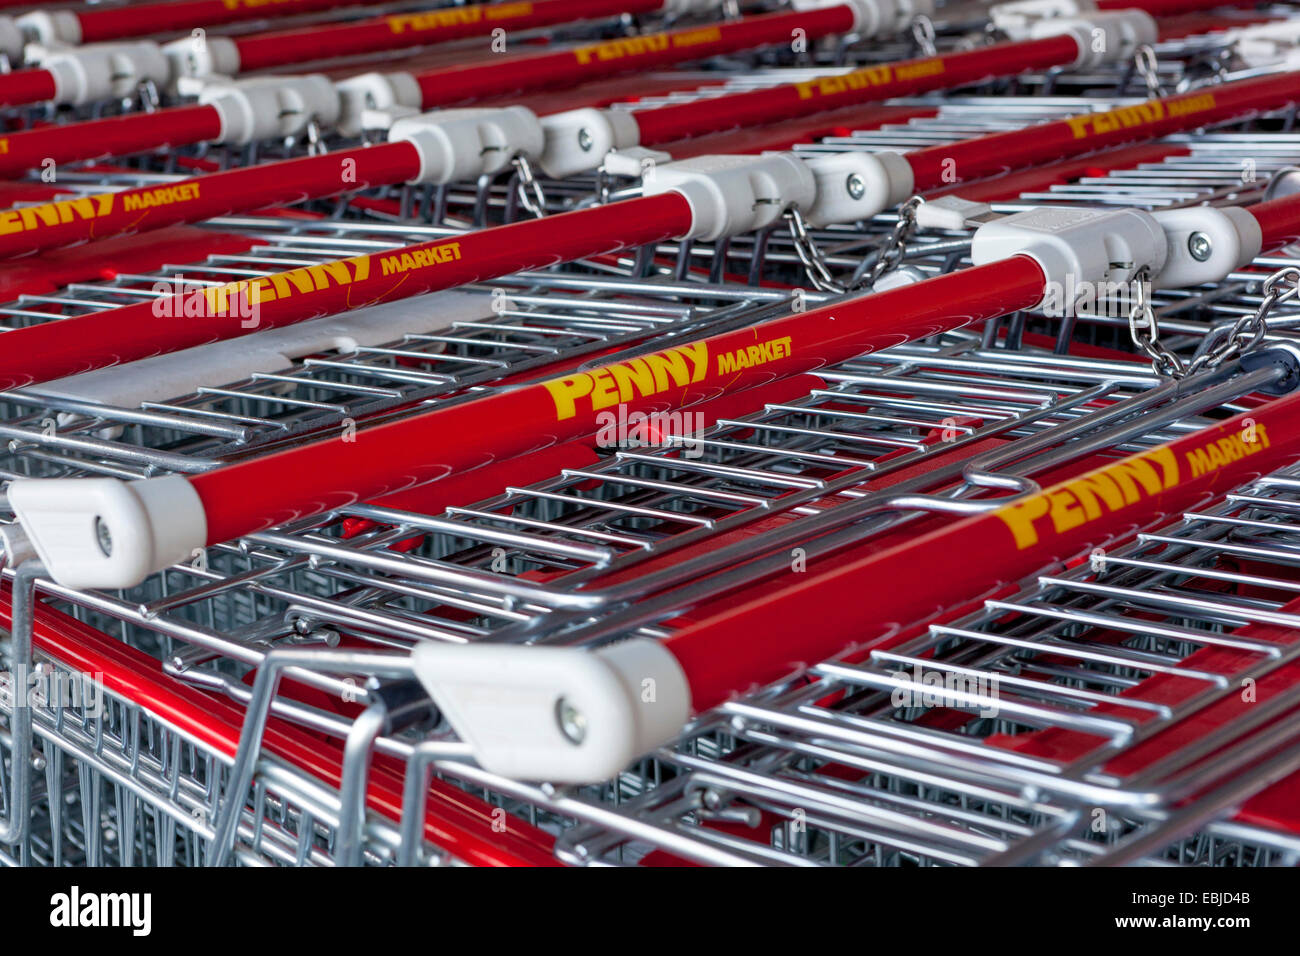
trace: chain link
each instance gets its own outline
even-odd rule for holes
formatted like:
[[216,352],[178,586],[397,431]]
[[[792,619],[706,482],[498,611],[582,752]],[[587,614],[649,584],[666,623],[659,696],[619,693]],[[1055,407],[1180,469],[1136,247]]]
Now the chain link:
[[546,198],[540,183],[536,180],[531,165],[526,157],[521,154],[514,158],[513,163],[518,175],[518,194],[521,205],[536,218],[544,218],[546,214]]
[[1185,363],[1160,342],[1158,321],[1149,301],[1149,269],[1141,269],[1134,278],[1135,288],[1132,306],[1129,313],[1129,327],[1134,344],[1152,359],[1153,369],[1157,374],[1180,379],[1202,371],[1216,369],[1225,362],[1244,355],[1255,349],[1262,343],[1267,332],[1267,317],[1274,308],[1300,295],[1300,267],[1288,266],[1270,275],[1262,284],[1263,299],[1256,311],[1238,318],[1219,344],[1197,355]]
[[840,294],[871,288],[885,275],[897,267],[904,258],[906,245],[916,230],[916,211],[924,200],[919,196],[914,196],[901,205],[898,219],[890,236],[882,248],[870,272],[853,282],[846,284],[835,279],[823,253],[808,230],[806,222],[797,209],[791,209],[786,214],[796,253],[811,282],[818,291]]
[[1214,369],[1231,359],[1250,352],[1261,344],[1267,332],[1267,316],[1277,306],[1293,299],[1300,293],[1300,267],[1285,267],[1269,276],[1262,284],[1263,299],[1254,313],[1241,316],[1232,326],[1222,343],[1194,357],[1186,369],[1189,374],[1205,369]]
[[1181,359],[1161,343],[1158,321],[1149,301],[1149,287],[1150,273],[1148,268],[1142,267],[1132,279],[1133,299],[1128,318],[1131,337],[1135,345],[1152,360],[1153,370],[1159,375],[1180,379],[1186,373]]
[[835,279],[821,250],[808,231],[806,222],[797,208],[792,208],[786,214],[796,253],[810,281],[818,291],[842,294],[849,291],[849,287]]
[[1145,82],[1150,98],[1159,98],[1165,95],[1158,74],[1158,61],[1153,47],[1147,44],[1140,45],[1134,55],[1134,64],[1137,72]]
[[936,36],[936,30],[933,22],[928,16],[918,15],[913,19],[910,29],[912,38],[919,52],[924,56],[928,57],[937,55]]
[[881,250],[876,261],[864,281],[860,283],[861,287],[873,288],[880,279],[900,265],[904,258],[907,244],[915,233],[917,211],[924,201],[921,196],[913,196],[901,205],[898,218],[890,237],[886,244]]

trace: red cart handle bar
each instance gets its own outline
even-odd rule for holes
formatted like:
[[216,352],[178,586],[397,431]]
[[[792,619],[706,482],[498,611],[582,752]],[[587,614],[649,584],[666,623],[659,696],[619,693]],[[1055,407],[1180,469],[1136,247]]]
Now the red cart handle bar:
[[[1120,41],[1109,45],[1109,49],[1100,54],[1081,41],[1080,35],[1063,31],[1060,35],[993,45],[979,49],[864,67],[849,73],[828,76],[731,95],[628,113],[639,134],[636,145],[651,146],[744,126],[772,123],[821,111],[969,85],[1024,71],[1074,66],[1096,66],[1100,61],[1113,62],[1129,58]],[[1157,29],[1161,39],[1168,35],[1163,29]],[[1127,5],[1141,10],[1144,4]]]
[[361,22],[229,38],[211,37],[206,40],[215,71],[226,76],[287,65],[426,45],[489,34],[496,29],[526,30],[556,24],[654,12],[665,7],[663,0],[505,0],[493,3],[478,3],[384,16]]
[[[233,76],[252,71],[335,58],[412,48],[492,33],[496,29],[528,30],[556,24],[600,19],[663,9],[664,0],[507,0],[378,17],[364,21],[234,37],[206,37],[197,48],[193,37],[174,41],[162,50],[173,76]],[[54,70],[33,67],[0,76],[0,106],[19,106],[59,98],[60,90]],[[66,21],[67,11],[49,15],[48,31],[76,35],[75,21]]]
[[[49,47],[65,47],[119,40],[140,35],[182,31],[248,20],[258,20],[369,4],[376,5],[386,0],[348,0],[347,4],[332,0],[180,0],[176,2],[136,4],[125,7],[80,10],[37,10],[18,17],[17,24],[26,35]],[[31,68],[0,75],[0,107],[12,107],[43,102],[60,96],[55,72],[42,68]],[[223,49],[228,40],[217,38]]]
[[468,69],[458,65],[411,74],[419,87],[421,109],[431,109],[486,97],[539,89],[572,86],[623,73],[648,70],[776,44],[789,44],[799,29],[809,41],[852,31],[857,17],[849,5],[804,12],[786,12],[744,17],[738,20],[598,42],[557,51],[514,57]]
[[[1076,38],[1064,36],[996,46],[949,56],[912,60],[870,69],[873,77],[892,76],[891,80],[859,85],[850,78],[827,77],[825,82],[852,85],[837,93],[819,93],[819,81],[727,96],[697,104],[684,104],[628,114],[638,125],[643,146],[666,142],[678,135],[696,135],[722,129],[827,111],[848,104],[875,102],[897,96],[950,88],[998,76],[1074,62],[1080,50]],[[58,164],[217,140],[223,135],[219,112],[212,106],[191,106],[24,131],[0,138],[0,175],[19,175],[51,160]],[[57,238],[43,232],[30,252],[90,237],[72,228],[59,230],[68,238]],[[273,180],[282,187],[294,173],[287,167],[277,165]],[[98,237],[115,234],[100,223],[92,231]],[[713,108],[713,103],[726,103],[727,109]],[[357,157],[357,150],[342,155]]]
[[[128,587],[205,545],[220,543],[283,523],[405,490],[595,433],[602,410],[621,403],[631,412],[658,413],[695,404],[1039,304],[1050,291],[1049,275],[1036,258],[994,241],[1004,257],[960,272],[703,339],[646,356],[518,388],[361,430],[358,441],[342,447],[332,438],[187,478],[177,476],[127,483],[115,479],[19,480],[10,485],[9,499],[54,578],[72,587]],[[446,275],[470,282],[539,264],[526,250],[566,241],[570,259],[591,253],[593,229],[607,247],[622,248],[638,228],[641,242],[688,233],[693,226],[692,202],[681,192],[671,191],[618,204],[483,231],[371,257],[363,256],[177,296],[6,333],[6,340],[32,349],[13,364],[62,373],[228,337],[240,318],[239,302],[258,304],[263,290],[272,297],[259,325],[271,326],[451,285]],[[1253,219],[1263,249],[1291,240],[1300,219],[1300,194],[1271,202]],[[1096,228],[1134,228],[1145,244],[1152,224],[1085,226],[1084,243]],[[474,443],[438,442],[439,436],[476,436]],[[565,221],[591,227],[576,237],[567,235]],[[24,372],[2,387],[30,384],[34,376]],[[169,308],[174,322],[147,321],[141,310],[156,319]],[[564,261],[548,253],[542,261]]]
[[[646,70],[790,41],[794,30],[802,30],[810,41],[852,30],[856,17],[850,6],[839,6],[804,13],[781,13],[741,18],[737,21],[608,41],[555,52],[505,58],[469,69],[462,65],[413,76],[405,73],[405,86],[412,86],[415,101],[408,104],[426,109],[517,90],[571,86],[620,73]],[[221,116],[214,106],[187,106],[107,119],[25,131],[0,138],[0,176],[19,175],[51,160],[57,164],[219,139],[223,134]],[[44,70],[26,70],[0,76],[0,105],[37,101],[55,96],[53,76]]]
[[[399,141],[317,157],[286,160],[182,180],[163,186],[150,186],[0,211],[0,259],[91,240],[156,229],[279,204],[293,203],[384,185],[415,181],[423,168],[419,152],[410,142]],[[900,163],[882,166],[881,175],[903,178],[880,191],[879,207],[857,211],[863,217],[883,211],[895,198],[1047,162],[1283,108],[1300,99],[1300,71],[1220,84],[1215,87],[1115,109],[903,153]],[[890,98],[907,86],[911,92],[964,82],[972,75],[988,76],[987,55],[1000,50],[999,46],[949,57],[904,61],[893,68],[900,77],[910,65],[966,63],[973,56],[971,71],[951,67],[943,73],[924,71],[929,79],[906,79],[850,93],[858,101]],[[785,95],[778,88],[684,104],[693,111],[705,105],[704,120],[690,127],[693,135],[743,115],[754,96]],[[1067,36],[1004,46],[1030,56],[1052,57],[1076,48],[1075,38]],[[683,132],[676,120],[661,124],[653,117],[661,112],[679,115],[680,105],[634,114],[643,128],[658,129],[671,138]],[[844,94],[805,100],[805,113],[843,107]],[[200,127],[203,116],[188,114]],[[777,120],[786,114],[774,108]]]
[[162,33],[190,31],[195,28],[288,17],[331,10],[346,10],[360,6],[380,5],[391,0],[237,0],[175,0],[171,2],[144,3],[100,9],[37,11],[18,18],[19,25],[34,33],[41,43],[87,44]]
[[[662,195],[479,231],[454,240],[438,240],[379,255],[358,257],[215,289],[197,303],[193,294],[175,296],[168,302],[147,302],[7,332],[0,362],[0,389],[22,387],[61,377],[354,308],[684,235],[691,227],[691,212],[684,202]],[[355,159],[356,187],[412,179],[419,167],[419,154],[409,142],[396,142],[337,155],[289,161],[172,184],[0,212],[0,254],[205,218],[244,207],[340,192],[340,157]],[[1191,93],[904,154],[906,165],[921,188],[941,186],[944,157],[957,156],[958,179],[977,178],[1014,166],[1047,161],[1285,106],[1300,94],[1300,72],[1221,84],[1211,91]],[[256,324],[232,316],[231,299],[236,307],[257,307]],[[909,181],[897,194],[906,196],[915,186]],[[178,323],[165,316],[187,314],[191,317]]]
[[[1002,503],[989,503],[990,511],[937,526],[901,542],[843,553],[801,573],[761,580],[734,599],[696,608],[691,620],[662,641],[637,636],[595,649],[485,642],[453,647],[426,641],[412,649],[412,668],[484,769],[510,777],[590,784],[614,777],[631,762],[677,738],[687,720],[753,688],[796,675],[803,667],[868,647],[939,616],[959,599],[992,595],[1030,575],[1081,559],[1097,547],[1110,547],[1242,483],[1300,458],[1300,393],[1259,406],[1215,426]],[[1294,384],[1294,355],[1274,369],[1260,368],[1240,388]],[[576,741],[558,731],[554,715],[559,701],[584,717],[585,736]],[[888,309],[886,293],[868,300]]]
[[[703,711],[750,687],[786,676],[801,662],[816,662],[844,652],[857,641],[883,633],[894,623],[923,621],[941,610],[953,595],[984,594],[1050,566],[1068,562],[1129,537],[1136,529],[1156,523],[1300,458],[1300,395],[1292,395],[1263,404],[1224,422],[1146,452],[1117,461],[981,515],[966,518],[856,560],[831,567],[799,588],[803,607],[818,607],[818,626],[811,629],[791,615],[774,613],[772,601],[780,599],[783,586],[741,605],[699,618],[663,642],[687,679],[692,709]],[[842,598],[848,581],[862,595],[863,582],[871,582],[868,599],[859,601]],[[1109,487],[1122,490],[1118,497],[1107,494]]]

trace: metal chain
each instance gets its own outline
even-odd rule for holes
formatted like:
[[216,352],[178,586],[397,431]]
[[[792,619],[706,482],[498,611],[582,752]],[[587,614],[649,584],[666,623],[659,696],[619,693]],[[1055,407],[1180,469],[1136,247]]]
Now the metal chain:
[[1130,332],[1134,344],[1152,360],[1153,370],[1159,375],[1177,378],[1183,377],[1185,370],[1182,360],[1161,343],[1158,321],[1149,301],[1149,287],[1150,273],[1148,267],[1142,267],[1133,277],[1133,300],[1128,317]]
[[860,287],[873,288],[880,279],[900,265],[904,258],[907,244],[915,233],[917,210],[925,201],[920,195],[909,198],[901,205],[897,222],[889,239],[880,252],[876,261],[864,281],[860,283]]
[[1153,47],[1148,44],[1140,45],[1134,55],[1135,69],[1145,82],[1150,98],[1159,98],[1165,96],[1158,74],[1158,61]]
[[544,218],[546,214],[546,198],[540,183],[535,178],[531,165],[526,157],[522,155],[517,155],[512,162],[518,174],[518,192],[521,205],[536,218]]
[[806,222],[797,208],[792,208],[786,214],[796,253],[811,283],[819,291],[842,294],[850,289],[834,278],[822,252],[808,231]]
[[915,232],[917,208],[925,201],[919,196],[914,196],[900,206],[899,217],[889,238],[882,248],[870,272],[853,282],[846,284],[835,279],[823,253],[808,230],[806,222],[797,209],[791,209],[786,214],[796,253],[809,279],[817,290],[838,294],[871,288],[885,275],[897,267],[903,260],[907,243]]
[[921,55],[929,57],[937,54],[936,37],[936,31],[933,22],[928,16],[918,15],[913,20],[910,27],[912,38]]
[[1230,359],[1246,354],[1261,344],[1267,332],[1267,316],[1275,307],[1296,297],[1300,292],[1300,267],[1291,266],[1278,270],[1262,282],[1263,299],[1255,312],[1238,318],[1221,344],[1193,358],[1187,369],[1188,374],[1205,369],[1214,369]]
[[1262,343],[1267,332],[1267,317],[1274,308],[1300,295],[1300,267],[1288,266],[1270,275],[1262,284],[1263,299],[1255,312],[1241,317],[1233,324],[1221,343],[1196,356],[1186,363],[1161,343],[1158,322],[1149,300],[1149,270],[1143,268],[1134,276],[1135,290],[1129,316],[1129,327],[1134,344],[1152,359],[1153,369],[1157,374],[1180,379],[1201,371],[1216,369],[1228,360],[1247,354]]

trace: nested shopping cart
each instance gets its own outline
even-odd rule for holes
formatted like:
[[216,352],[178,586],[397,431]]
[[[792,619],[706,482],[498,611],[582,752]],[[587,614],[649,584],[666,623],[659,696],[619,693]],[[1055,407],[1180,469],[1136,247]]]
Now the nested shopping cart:
[[[1285,796],[1295,757],[1288,735],[1287,471],[1250,483],[1246,472],[1186,516],[1150,508],[1143,537],[1037,579],[968,593],[934,625],[924,617],[833,639],[850,651],[763,677],[745,661],[754,618],[815,634],[832,626],[817,596],[830,560],[863,558],[940,530],[990,483],[1049,482],[1207,433],[1233,414],[1272,431],[1258,393],[1282,384],[1292,305],[1269,310],[1269,334],[1254,350],[1283,357],[1260,365],[1227,359],[1181,387],[1130,353],[1106,316],[1080,316],[1088,345],[1029,315],[930,336],[705,403],[688,432],[561,444],[444,482],[328,509],[208,547],[127,590],[68,588],[28,564],[6,569],[14,649],[30,634],[47,697],[8,726],[5,807],[14,863],[702,863],[1293,862],[1297,843]],[[260,354],[239,339],[176,362],[167,356],[6,393],[4,478],[201,475],[298,449],[339,429],[364,453],[367,428],[503,393],[502,386],[750,327],[792,310],[840,302],[836,289],[795,294],[813,247],[833,274],[872,269],[865,252],[886,250],[898,218],[881,214],[864,236],[837,229],[725,241],[659,242],[359,313],[278,330]],[[605,783],[554,787],[485,771],[414,679],[408,650],[415,645],[598,648],[620,638],[686,642],[703,634],[716,650],[714,684],[750,683]],[[481,184],[413,198],[405,190],[343,205],[333,217],[244,216],[218,220],[182,263],[141,246],[144,268],[23,296],[5,320],[25,328],[156,297],[159,281],[211,285],[464,234],[460,208],[510,202],[511,192]],[[1260,141],[1259,183],[1300,151],[1283,125],[1261,142],[1258,129],[1178,141],[1089,170],[1138,206],[1254,199],[1233,147]],[[998,98],[1023,114],[1013,123],[987,99],[926,104],[906,124],[825,141],[807,151],[933,143],[1078,111],[1081,103]],[[1153,307],[1179,316],[1166,345],[1191,362],[1198,344],[1259,310],[1280,256],[1239,269],[1222,288],[1160,295]],[[1096,206],[1087,181],[1051,168],[1032,184],[988,198],[999,212],[1053,198]],[[901,247],[916,279],[957,269],[970,238],[922,232]],[[902,571],[839,594],[846,605],[908,586]],[[1282,692],[1243,714],[1228,708],[1246,678]],[[930,673],[964,679],[938,705],[925,697]],[[556,708],[565,734],[587,733],[581,710]],[[70,269],[104,265],[90,245],[69,255]],[[1181,730],[1206,713],[1213,726],[1188,742]],[[406,219],[437,204],[433,225]]]

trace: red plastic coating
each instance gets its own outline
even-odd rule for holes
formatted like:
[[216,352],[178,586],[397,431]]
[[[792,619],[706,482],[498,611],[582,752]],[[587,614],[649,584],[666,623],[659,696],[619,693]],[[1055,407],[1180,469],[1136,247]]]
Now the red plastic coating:
[[1254,0],[1098,0],[1096,5],[1099,10],[1141,9],[1156,17],[1176,15],[1189,12],[1219,8],[1248,7],[1252,8],[1258,5]]
[[57,92],[54,75],[45,69],[35,68],[15,70],[6,74],[0,74],[0,107],[10,107],[43,102],[53,98]]
[[1072,63],[1079,54],[1077,41],[1068,35],[1032,41],[1002,44],[976,50],[865,67],[847,74],[833,75],[765,89],[634,112],[642,145],[651,145],[732,128],[767,123],[847,106],[942,89],[949,89],[1003,75]]
[[409,142],[398,141],[331,154],[283,161],[180,180],[171,183],[81,197],[0,211],[0,257],[12,257],[92,240],[156,229],[179,223],[199,222],[213,217],[275,205],[286,204],[410,180],[420,173],[420,155]]
[[[1165,516],[1202,505],[1209,497],[1300,457],[1300,395],[1292,395],[1260,406],[1217,425],[1107,468],[1110,475],[1125,467],[1148,483],[1127,479],[1136,492],[1121,502],[1084,511],[1069,481],[988,514],[963,519],[850,561],[841,558],[817,574],[814,569],[769,586],[747,602],[698,618],[664,642],[688,676],[695,711],[705,710],[748,688],[784,677],[800,664],[821,661],[901,625],[924,621],[958,600],[988,594],[1000,586],[1122,540],[1139,528],[1166,520]],[[1246,450],[1239,458],[1218,454],[1224,465],[1200,471],[1188,454],[1223,441]],[[1246,447],[1239,440],[1246,420],[1253,420],[1259,440]],[[809,626],[809,608],[816,608],[816,627]]]
[[511,58],[484,65],[447,67],[417,74],[425,110],[481,97],[581,83],[606,76],[698,60],[725,53],[791,41],[794,29],[803,30],[808,41],[850,30],[855,20],[849,6],[839,6],[805,13],[780,13],[746,17],[738,21],[610,40],[564,50]]
[[234,41],[239,54],[241,71],[251,71],[295,63],[405,48],[488,34],[495,29],[525,30],[553,24],[649,12],[662,8],[661,0],[504,0],[496,3],[478,3],[382,17],[361,22],[263,34],[238,38]]
[[1300,72],[1293,72],[1227,83],[1189,93],[1144,102],[1101,113],[1085,113],[1068,119],[916,150],[904,155],[914,172],[916,190],[925,190],[1098,150],[1284,108],[1300,100]]
[[215,138],[221,134],[220,114],[211,106],[187,106],[58,126],[45,126],[0,137],[0,176],[16,176],[41,167],[49,160],[61,164],[116,155],[127,155],[160,148],[184,146]]
[[1300,241],[1300,193],[1247,207],[1246,208],[1259,223],[1262,234],[1262,247],[1265,251]]
[[85,9],[76,12],[81,28],[83,43],[98,42],[245,21],[278,18],[365,5],[377,5],[388,0],[233,0],[176,0],[172,2],[150,3],[103,9]]
[[678,193],[667,193],[504,226],[379,253],[363,255],[209,289],[203,294],[183,290],[171,296],[6,332],[0,356],[0,389],[18,387],[379,303],[625,249],[682,235],[693,224],[688,202]]
[[[206,511],[209,542],[224,541],[294,519],[430,483],[492,462],[523,455],[596,432],[600,410],[624,401],[630,413],[682,408],[795,375],[812,372],[860,354],[922,338],[1035,304],[1042,297],[1044,277],[1039,265],[1025,256],[1012,258],[875,295],[717,335],[651,355],[497,393],[478,400],[365,429],[344,449],[332,439],[214,470],[190,479]],[[474,435],[472,443],[454,438]]]

